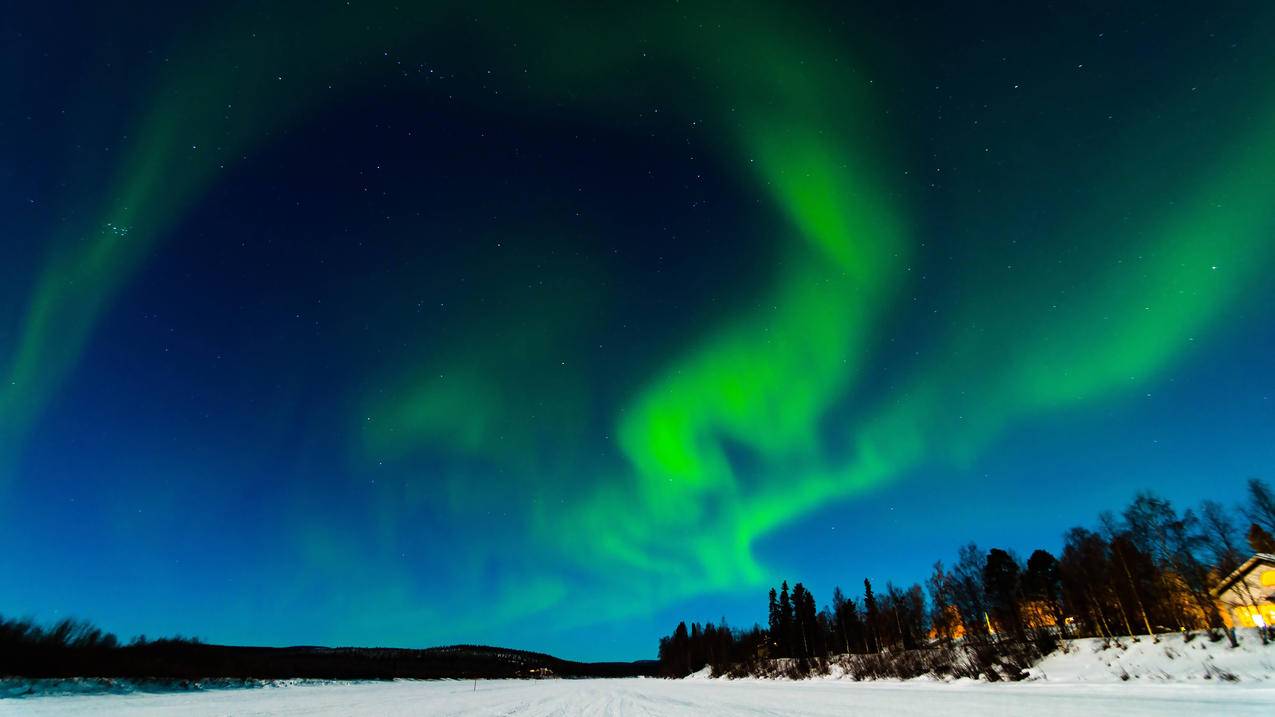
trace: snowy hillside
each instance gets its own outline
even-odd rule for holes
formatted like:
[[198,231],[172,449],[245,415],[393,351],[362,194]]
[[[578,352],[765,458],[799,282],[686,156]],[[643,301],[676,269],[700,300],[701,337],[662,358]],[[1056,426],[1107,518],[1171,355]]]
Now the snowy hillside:
[[1108,642],[1096,637],[1061,642],[1059,649],[1039,660],[1025,652],[1009,659],[992,651],[993,660],[978,650],[957,647],[862,655],[838,655],[827,661],[802,662],[789,659],[766,660],[750,666],[747,674],[715,677],[708,666],[686,677],[692,680],[740,679],[745,680],[815,680],[895,683],[940,682],[1015,682],[1021,680],[1062,684],[1079,683],[1109,684],[1129,682],[1152,683],[1264,683],[1275,686],[1275,643],[1263,645],[1256,629],[1237,630],[1240,646],[1232,648],[1226,639],[1215,641],[1198,632],[1190,639],[1179,633],[1158,634],[1157,639],[1124,637]]
[[1179,634],[1160,635],[1157,642],[1144,637],[1135,642],[1125,637],[1107,647],[1098,637],[1064,642],[1065,648],[1048,656],[1029,671],[1029,679],[1068,683],[1072,682],[1103,683],[1128,681],[1149,682],[1275,682],[1275,644],[1264,646],[1255,630],[1238,630],[1240,645],[1233,649],[1226,640],[1212,642],[1205,637],[1198,636],[1188,642]]

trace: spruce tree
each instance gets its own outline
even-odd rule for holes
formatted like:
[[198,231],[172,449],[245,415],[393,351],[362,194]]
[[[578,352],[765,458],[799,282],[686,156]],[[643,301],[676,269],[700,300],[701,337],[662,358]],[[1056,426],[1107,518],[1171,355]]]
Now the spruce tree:
[[685,622],[680,622],[675,630],[671,643],[671,658],[676,667],[676,674],[683,676],[690,674],[692,670],[690,666],[690,639],[687,627]]
[[779,600],[781,657],[793,657],[793,625],[795,617],[788,586],[786,580],[781,583],[781,590]]
[[[1038,549],[1032,553],[1028,560],[1026,570],[1022,579],[1023,593],[1025,598],[1032,603],[1033,610],[1043,610],[1056,627],[1060,629],[1064,627],[1065,614],[1062,602],[1058,560],[1049,552]],[[1037,624],[1032,627],[1042,627]]]
[[777,598],[777,591],[772,587],[769,592],[768,625],[772,656],[778,656],[779,646],[782,639],[783,631],[781,612]]
[[869,579],[864,578],[864,605],[866,625],[866,634],[871,643],[871,652],[880,652],[880,646],[878,634],[879,615],[877,602]]
[[794,643],[801,646],[801,656],[809,658],[813,655],[815,630],[817,625],[817,608],[813,596],[800,582],[794,586],[793,599],[795,615],[795,630]]
[[1020,599],[1020,572],[1016,561],[1004,550],[993,548],[988,552],[983,572],[983,582],[991,613],[999,629],[1011,631],[1016,638],[1023,639],[1024,633],[1019,607]]

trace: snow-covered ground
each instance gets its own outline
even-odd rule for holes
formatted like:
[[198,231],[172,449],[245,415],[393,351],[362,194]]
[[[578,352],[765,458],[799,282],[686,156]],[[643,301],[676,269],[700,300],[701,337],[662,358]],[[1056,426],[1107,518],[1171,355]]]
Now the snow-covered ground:
[[798,681],[751,678],[733,680],[709,678],[707,669],[684,680],[642,679],[348,682],[280,681],[248,683],[230,680],[207,681],[191,691],[171,682],[138,684],[116,680],[0,680],[0,714],[45,715],[513,715],[776,715],[954,715],[1039,717],[1053,715],[1275,715],[1275,645],[1263,646],[1255,631],[1242,631],[1239,649],[1201,637],[1186,642],[1181,635],[1160,635],[1158,640],[1123,638],[1111,646],[1098,639],[1074,640],[1033,667],[1027,682],[993,683],[963,679],[947,683],[925,678],[909,681],[856,682],[836,674]]
[[610,680],[519,680],[478,682],[420,681],[344,684],[303,684],[179,693],[147,693],[34,697],[0,700],[0,714],[43,715],[421,715],[518,715],[528,717],[546,715],[757,715],[918,716],[949,715],[1038,717],[1060,715],[1192,715],[1275,715],[1275,689],[1267,684],[1143,684],[1061,684],[1043,681],[1005,684],[962,682],[857,683],[852,681],[820,680],[811,681],[614,679]]
[[1233,649],[1226,640],[1213,642],[1199,635],[1188,642],[1179,634],[1161,634],[1156,641],[1144,636],[1138,639],[1122,638],[1110,645],[1099,639],[1081,639],[1065,643],[1065,648],[1048,656],[1029,671],[1033,680],[1074,683],[1152,682],[1201,683],[1232,681],[1242,683],[1275,682],[1275,645],[1263,645],[1256,630],[1240,630],[1240,645]]

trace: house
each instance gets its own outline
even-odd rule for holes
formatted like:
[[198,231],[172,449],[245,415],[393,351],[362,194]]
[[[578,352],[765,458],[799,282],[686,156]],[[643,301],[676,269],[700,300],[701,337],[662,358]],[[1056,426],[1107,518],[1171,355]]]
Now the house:
[[1275,554],[1257,553],[1218,583],[1213,592],[1224,617],[1232,627],[1275,627]]

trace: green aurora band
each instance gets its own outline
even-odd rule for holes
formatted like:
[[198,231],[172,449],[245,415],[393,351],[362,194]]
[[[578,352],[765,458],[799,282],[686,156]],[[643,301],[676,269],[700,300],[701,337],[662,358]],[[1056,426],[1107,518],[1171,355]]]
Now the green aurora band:
[[[543,110],[585,86],[598,117],[631,110],[657,90],[613,81],[614,77],[688,77],[672,113],[720,128],[718,151],[787,224],[778,237],[774,274],[752,305],[698,338],[648,376],[610,421],[623,464],[597,475],[558,480],[579,469],[569,451],[536,467],[523,486],[492,487],[477,469],[438,476],[413,488],[408,502],[441,502],[455,515],[478,510],[495,490],[538,499],[510,501],[538,556],[550,556],[511,579],[504,593],[507,620],[553,607],[571,589],[596,597],[596,619],[628,614],[695,595],[760,583],[772,574],[753,554],[756,540],[821,506],[850,497],[927,464],[969,462],[1019,420],[1123,394],[1152,382],[1241,301],[1271,260],[1275,216],[1275,111],[1260,112],[1233,149],[1174,189],[1182,199],[1163,215],[1135,217],[1120,230],[1131,262],[1094,270],[1086,294],[1054,308],[1050,275],[1042,268],[1000,296],[964,302],[929,356],[898,389],[880,398],[862,390],[861,375],[891,310],[898,305],[913,253],[905,203],[894,186],[866,79],[798,19],[761,6],[732,12],[642,11],[616,19],[599,12],[586,33],[515,5],[502,10],[538,60],[517,98]],[[309,110],[343,100],[342,90],[365,78],[330,58],[381,47],[347,29],[375,25],[405,44],[434,43],[450,52],[446,37],[463,20],[458,9],[386,12],[345,8],[321,14],[306,6],[279,12],[270,41],[229,31],[205,33],[164,75],[132,135],[136,138],[105,198],[98,225],[62,241],[33,285],[18,343],[4,355],[7,379],[0,387],[0,471],[80,358],[99,318],[164,237],[231,163]],[[472,350],[427,354],[357,403],[355,465],[435,451],[517,470],[520,452],[545,437],[522,425],[519,368],[489,338],[471,337]],[[587,389],[568,381],[548,388],[564,397],[547,436],[570,443],[583,430]],[[317,564],[335,558],[348,566],[362,560],[329,531],[313,526],[297,530]],[[847,450],[831,451],[824,430],[831,409],[853,400],[859,413],[836,430]],[[557,329],[533,325],[520,340],[533,364]],[[380,505],[388,531],[407,529],[395,521],[403,495],[386,492]],[[1069,232],[1099,236],[1116,211],[1097,208],[1093,225],[1078,222]],[[411,605],[414,587],[408,581],[386,589],[388,604]],[[760,467],[743,474],[732,457],[741,451]],[[602,599],[619,588],[633,599],[626,607]],[[496,32],[492,52],[515,53]],[[259,70],[284,66],[282,81]],[[224,70],[206,58],[234,58]]]

